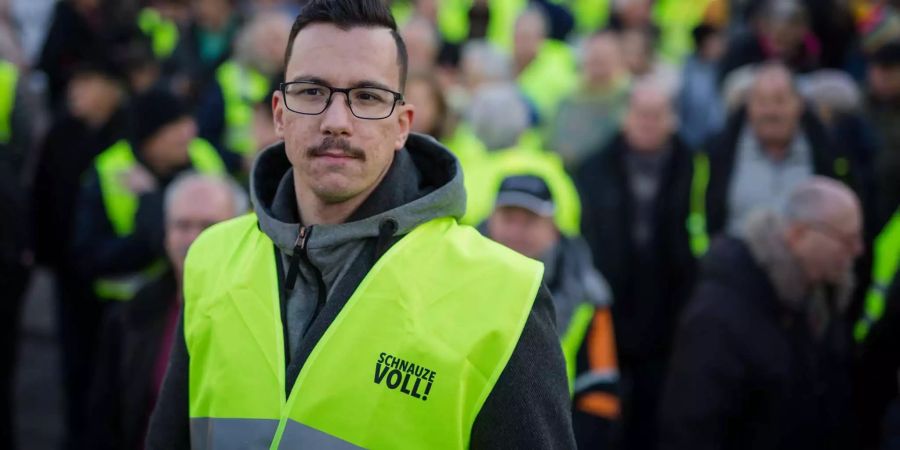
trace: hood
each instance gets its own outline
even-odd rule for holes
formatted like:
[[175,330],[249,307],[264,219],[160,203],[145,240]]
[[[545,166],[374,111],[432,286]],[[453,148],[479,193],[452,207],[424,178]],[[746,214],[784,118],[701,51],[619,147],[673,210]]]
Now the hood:
[[[465,211],[465,192],[459,163],[449,150],[430,137],[413,133],[408,138],[406,147],[396,153],[393,162],[381,183],[345,223],[334,225],[317,225],[308,242],[308,248],[312,250],[330,247],[361,239],[378,237],[382,222],[393,221],[396,225],[394,236],[406,234],[417,226],[433,219],[447,216],[461,218]],[[291,254],[300,226],[293,181],[293,169],[285,153],[284,143],[278,143],[264,150],[256,160],[251,173],[251,198],[262,229],[284,253]]]

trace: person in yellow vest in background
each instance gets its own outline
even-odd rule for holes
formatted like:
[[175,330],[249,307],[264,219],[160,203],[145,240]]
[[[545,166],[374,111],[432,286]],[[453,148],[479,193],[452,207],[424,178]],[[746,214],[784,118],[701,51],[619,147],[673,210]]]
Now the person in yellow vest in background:
[[133,99],[130,113],[131,129],[129,138],[118,141],[96,157],[82,189],[76,220],[73,254],[83,278],[92,280],[94,291],[100,300],[128,301],[150,274],[164,269],[159,262],[163,256],[162,239],[162,191],[171,179],[184,170],[192,168],[205,173],[224,173],[224,165],[214,148],[206,141],[196,137],[196,124],[179,98],[167,90],[157,88]]
[[[612,444],[611,439],[614,422],[619,417],[618,376],[612,320],[610,309],[611,294],[605,279],[594,267],[588,246],[580,237],[564,235],[554,220],[556,203],[552,185],[538,175],[511,175],[501,182],[494,210],[482,229],[491,238],[527,256],[542,261],[545,265],[544,280],[552,295],[556,311],[556,322],[566,359],[571,391],[574,399],[573,425],[578,448],[609,448]],[[572,188],[572,181],[565,177]]]
[[234,56],[216,69],[214,82],[204,96],[197,114],[200,136],[208,140],[219,150],[230,170],[237,173],[248,173],[250,168],[245,157],[255,152],[259,146],[254,138],[253,127],[254,107],[264,102],[272,91],[273,81],[282,70],[282,53],[290,28],[290,21],[286,16],[276,13],[266,13],[253,19],[242,29],[235,42]]
[[285,142],[266,149],[256,161],[250,180],[255,213],[211,227],[195,241],[185,261],[184,310],[159,400],[154,410],[145,449],[321,449],[354,448],[385,449],[502,448],[575,449],[564,360],[555,329],[552,299],[542,283],[543,265],[481,236],[475,229],[456,224],[466,207],[461,171],[450,152],[430,138],[409,132],[415,109],[403,99],[407,68],[405,46],[387,6],[380,0],[311,0],[295,21],[286,51],[285,78],[272,100],[275,131]]
[[513,59],[514,71],[518,85],[536,109],[539,123],[550,123],[555,115],[558,105],[566,96],[577,88],[579,79],[574,55],[566,43],[548,38],[549,26],[547,17],[539,7],[531,7],[521,14],[515,22]]
[[137,13],[137,27],[149,41],[154,57],[159,61],[164,61],[171,56],[178,44],[181,34],[179,28],[179,24],[187,22],[189,11],[189,4],[176,0],[152,0]]

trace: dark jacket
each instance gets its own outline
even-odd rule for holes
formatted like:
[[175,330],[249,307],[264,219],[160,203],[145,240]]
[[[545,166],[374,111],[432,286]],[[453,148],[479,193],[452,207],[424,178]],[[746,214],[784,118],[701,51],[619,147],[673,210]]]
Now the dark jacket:
[[34,186],[32,192],[32,203],[37,206],[34,210],[36,257],[39,262],[54,268],[60,268],[67,260],[67,248],[60,243],[71,242],[74,232],[77,200],[83,177],[98,154],[124,136],[124,114],[116,113],[99,130],[91,130],[82,122],[65,113],[57,117],[45,138],[39,153]]
[[[455,158],[432,139],[413,134],[404,149],[395,154],[394,161],[381,183],[343,225],[317,227],[309,239],[319,236],[320,243],[309,243],[308,249],[321,248],[325,253],[309,252],[309,263],[301,266],[295,291],[324,296],[324,305],[318,313],[314,313],[286,362],[287,390],[296,378],[314,347],[381,254],[416,223],[405,221],[414,210],[419,220],[424,220],[428,209],[433,217],[462,213],[462,179]],[[569,398],[562,354],[556,333],[552,301],[546,289],[542,287],[511,358],[475,420],[471,436],[471,448],[574,448]],[[253,198],[261,228],[272,238],[280,254],[287,236],[280,236],[277,229],[292,229],[295,238],[298,219],[296,209],[290,214],[279,213],[278,203],[296,204],[292,185],[292,170],[282,143],[266,150],[258,159],[252,175]],[[147,449],[186,449],[190,447],[188,409],[188,375],[189,359],[182,333],[179,333],[157,407],[153,415],[147,442]],[[339,234],[357,234],[352,240],[344,242],[354,248],[355,255],[335,262],[326,250],[343,251],[344,245],[328,247],[321,239],[341,239]],[[296,323],[291,324],[292,294],[281,295],[285,337],[292,339],[296,332]],[[395,223],[398,234],[382,232],[381,219],[387,211],[399,216]],[[334,278],[328,275],[336,271],[344,273]],[[312,272],[307,275],[309,266],[317,263]],[[428,208],[428,204],[443,205],[439,208]],[[337,263],[343,267],[320,267]],[[452,197],[439,200],[435,196],[448,196]],[[285,276],[281,267],[279,277]]]
[[789,311],[778,297],[771,281],[744,243],[727,236],[714,242],[703,263],[703,271],[695,292],[680,321],[661,409],[661,449],[761,449],[849,449],[847,430],[851,419],[849,400],[849,337],[839,320],[832,321],[821,341],[813,341],[806,316]]
[[[860,440],[858,449],[876,449],[881,437],[889,431],[882,429],[883,419],[890,403],[898,400],[898,386],[900,375],[900,352],[897,348],[897,344],[900,340],[900,276],[896,276],[887,293],[885,313],[881,319],[873,325],[866,339],[860,346],[856,374],[856,392],[857,414]],[[890,430],[896,437],[900,429]]]
[[[198,101],[214,80],[216,68],[231,56],[232,46],[242,22],[237,15],[233,15],[226,26],[225,37],[228,43],[226,48],[218,55],[202,55],[201,48],[201,41],[204,32],[197,23],[192,23],[184,29],[177,45],[172,54],[163,64],[163,74],[177,81],[176,88],[186,88],[186,92],[181,92],[194,101]],[[180,85],[183,81],[186,85]]]
[[101,450],[134,449],[141,448],[157,394],[154,382],[154,374],[172,309],[178,307],[176,302],[177,290],[174,274],[170,271],[142,288],[131,301],[114,305],[107,315],[101,337],[94,380],[90,395],[88,408],[95,420],[86,421],[88,425],[86,448]]
[[676,137],[672,142],[672,151],[663,169],[655,206],[655,221],[652,231],[651,249],[644,258],[636,250],[632,232],[634,225],[634,207],[625,160],[627,149],[624,140],[620,134],[602,151],[586,161],[576,176],[576,184],[583,203],[582,232],[591,249],[595,265],[608,281],[615,299],[612,308],[616,332],[619,359],[623,367],[646,358],[666,359],[678,311],[690,293],[695,263],[691,252],[686,228],[692,172],[692,154]]

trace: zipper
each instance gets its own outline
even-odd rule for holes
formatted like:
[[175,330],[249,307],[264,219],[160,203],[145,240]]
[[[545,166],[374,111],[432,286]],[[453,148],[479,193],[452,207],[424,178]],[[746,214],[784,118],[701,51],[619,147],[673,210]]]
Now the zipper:
[[299,274],[299,262],[302,254],[306,262],[308,262],[308,258],[306,254],[306,249],[312,230],[313,226],[306,227],[301,225],[294,246],[290,260],[285,282],[285,286],[288,291],[292,291],[295,286],[296,280]]

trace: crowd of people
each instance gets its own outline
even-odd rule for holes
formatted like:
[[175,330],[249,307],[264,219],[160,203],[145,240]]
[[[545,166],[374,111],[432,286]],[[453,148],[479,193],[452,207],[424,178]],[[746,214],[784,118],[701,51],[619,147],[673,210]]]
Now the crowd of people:
[[[0,369],[0,448],[14,448],[12,379],[17,359],[17,324],[30,274],[41,266],[53,273],[66,409],[66,449],[143,449],[151,418],[169,366],[179,359],[183,269],[189,246],[206,228],[256,209],[263,231],[277,233],[298,208],[277,199],[293,190],[284,153],[262,152],[280,141],[278,102],[293,113],[318,115],[344,96],[355,120],[381,119],[396,112],[366,106],[367,96],[384,94],[414,108],[411,143],[449,148],[462,172],[467,204],[437,203],[412,213],[448,212],[495,241],[544,264],[543,281],[551,297],[571,395],[571,422],[578,449],[900,449],[900,12],[900,1],[889,0],[387,0],[407,52],[399,93],[379,86],[337,88],[315,79],[285,79],[292,24],[307,0],[58,0],[39,56],[29,61],[22,49],[8,0],[0,0],[0,205],[4,206],[0,237],[3,333]],[[315,280],[294,293],[327,302],[339,265],[363,256],[364,250],[343,248],[299,263],[300,279]],[[315,302],[282,311],[286,318],[307,317]],[[566,448],[550,434],[534,448]],[[399,179],[397,184],[423,192],[425,184]],[[536,415],[552,413],[509,409],[505,414]],[[321,109],[308,95],[329,94]],[[413,158],[399,157],[393,165],[413,164]],[[270,205],[249,199],[275,197]],[[310,323],[291,332],[305,335]]]

